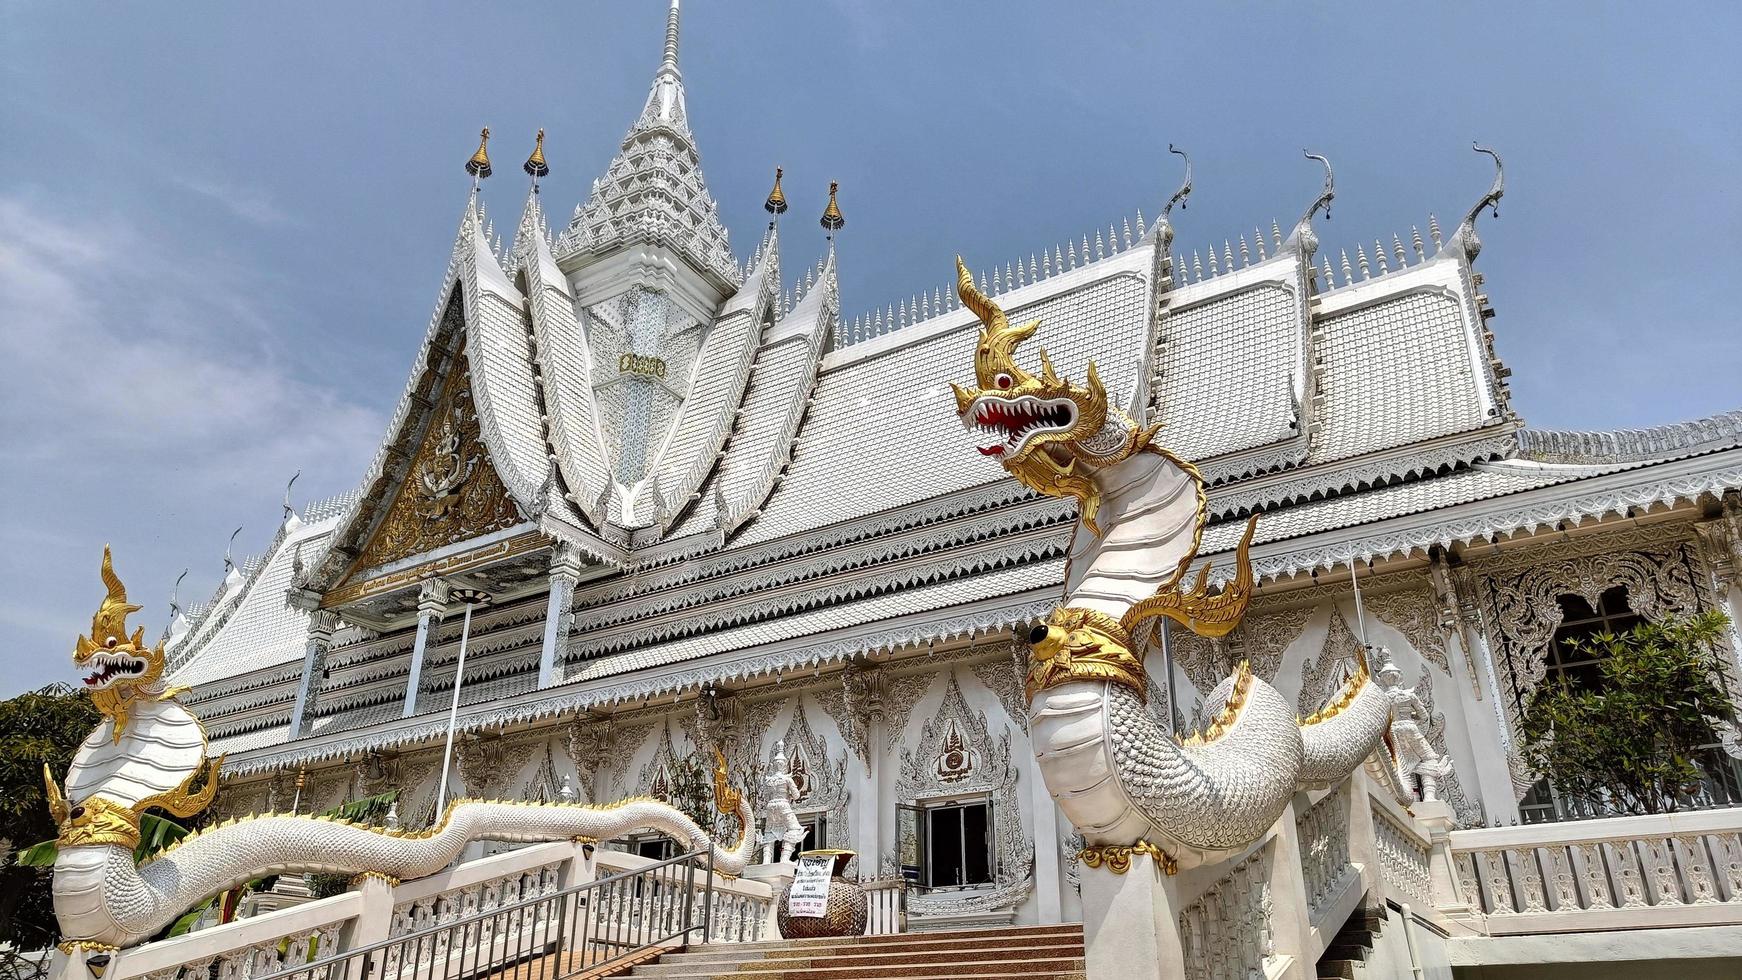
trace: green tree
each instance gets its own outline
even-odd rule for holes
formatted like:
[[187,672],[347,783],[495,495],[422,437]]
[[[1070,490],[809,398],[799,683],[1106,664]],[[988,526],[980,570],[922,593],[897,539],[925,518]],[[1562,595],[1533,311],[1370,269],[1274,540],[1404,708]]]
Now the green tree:
[[1583,686],[1562,680],[1542,685],[1527,702],[1522,729],[1525,761],[1565,799],[1592,811],[1637,814],[1671,812],[1685,805],[1705,774],[1698,760],[1714,756],[1707,747],[1717,741],[1715,724],[1733,721],[1734,708],[1714,677],[1722,662],[1714,653],[1727,639],[1728,619],[1719,612],[1706,612],[1683,618],[1643,623],[1622,634],[1601,633],[1575,643],[1576,649],[1598,661],[1599,681]]
[[[9,854],[58,835],[48,809],[42,773],[45,763],[57,779],[62,779],[77,747],[102,718],[86,693],[57,683],[0,703],[0,848]],[[8,857],[0,868],[0,940],[8,940],[27,950],[52,944],[59,936],[53,913],[48,868],[23,865]]]

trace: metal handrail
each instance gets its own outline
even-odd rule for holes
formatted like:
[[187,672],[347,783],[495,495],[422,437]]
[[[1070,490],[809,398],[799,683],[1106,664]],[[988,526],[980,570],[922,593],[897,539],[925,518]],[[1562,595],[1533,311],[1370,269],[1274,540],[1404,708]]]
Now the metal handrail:
[[[547,894],[486,910],[265,974],[253,980],[281,980],[292,977],[361,980],[387,974],[388,953],[397,949],[401,957],[392,975],[406,975],[405,955],[420,955],[427,945],[433,956],[428,964],[412,961],[409,976],[429,980],[455,980],[489,973],[540,955],[563,955],[566,941],[580,935],[579,949],[584,950],[591,944],[627,955],[689,935],[700,927],[704,944],[709,939],[714,886],[714,853],[710,850],[683,854]],[[643,884],[667,886],[665,906],[642,909],[639,929],[624,916],[614,921],[599,921],[599,911],[611,909],[611,902],[642,902]],[[511,919],[519,929],[518,944],[511,953],[505,945],[500,957],[493,950],[486,956],[479,945],[495,946],[497,935],[482,939],[492,921]],[[458,968],[451,968],[456,946],[436,954],[442,935],[456,933],[473,939],[473,948],[458,947]],[[692,922],[697,872],[704,872],[702,924]],[[682,925],[656,936],[650,935],[653,920],[677,918]],[[559,958],[554,971],[542,975],[554,980],[589,968],[585,961],[565,971]],[[685,869],[682,878],[661,871],[680,865]],[[538,918],[540,906],[550,907],[556,914]],[[532,934],[542,922],[543,938],[534,943]],[[672,889],[681,897],[681,908],[671,905]],[[468,950],[473,956],[469,971],[465,960]],[[510,937],[513,926],[500,936]],[[378,953],[382,969],[375,969]]]

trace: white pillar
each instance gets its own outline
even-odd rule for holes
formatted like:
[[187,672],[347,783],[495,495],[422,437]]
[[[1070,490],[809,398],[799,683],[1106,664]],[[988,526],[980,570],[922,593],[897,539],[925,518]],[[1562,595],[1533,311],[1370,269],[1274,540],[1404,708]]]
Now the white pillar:
[[311,613],[303,667],[289,726],[290,738],[297,738],[307,733],[307,723],[318,696],[325,655],[338,622],[338,615],[332,610],[316,609]]
[[446,608],[448,593],[447,584],[437,578],[423,582],[418,601],[418,624],[407,684],[402,717],[410,717],[416,713],[421,681],[421,675],[431,631],[435,623],[439,621]]
[[1020,779],[1027,784],[1033,823],[1035,891],[1037,902],[1038,923],[1046,925],[1062,922],[1062,907],[1060,841],[1056,805],[1038,769],[1038,761],[1032,751],[1022,753],[1023,763]]
[[1176,920],[1181,902],[1173,876],[1163,874],[1149,854],[1135,854],[1126,874],[1115,874],[1106,867],[1083,869],[1081,891],[1083,901],[1087,977],[1126,980],[1175,980],[1184,976],[1183,952]]
[[[1507,695],[1501,689],[1479,609],[1475,605],[1470,586],[1474,579],[1466,571],[1462,577],[1438,561],[1433,568],[1433,581],[1453,619],[1454,644],[1447,644],[1468,663],[1466,675],[1473,674],[1475,679],[1467,689],[1458,677],[1461,704],[1467,707],[1464,729],[1469,740],[1473,772],[1465,772],[1464,787],[1476,789],[1489,820],[1502,823],[1517,817],[1518,795],[1512,784],[1510,761],[1512,757],[1511,734],[1503,700]],[[1486,700],[1486,709],[1476,706]]]
[[1297,792],[1274,826],[1264,863],[1271,905],[1268,914],[1272,940],[1268,956],[1278,961],[1287,957],[1286,968],[1269,976],[1303,980],[1311,976],[1316,959],[1313,941],[1310,903],[1305,887],[1296,815],[1307,811],[1311,805],[1307,794]]
[[566,635],[574,590],[582,567],[582,561],[578,551],[569,545],[559,544],[552,553],[549,576],[549,594],[539,669],[538,686],[541,690],[558,682],[558,656],[562,640]]
[[879,790],[885,737],[885,724],[881,704],[876,702],[865,711],[866,764],[854,792],[854,809],[858,816],[853,845],[858,854],[858,868],[860,877],[867,880],[881,876],[882,812],[886,799]]

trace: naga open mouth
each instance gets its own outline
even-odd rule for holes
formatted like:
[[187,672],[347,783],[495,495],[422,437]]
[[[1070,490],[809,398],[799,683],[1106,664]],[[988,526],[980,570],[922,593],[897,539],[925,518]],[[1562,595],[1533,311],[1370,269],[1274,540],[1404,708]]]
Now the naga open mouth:
[[977,398],[961,416],[964,427],[977,436],[994,441],[982,441],[975,447],[980,454],[1002,460],[1018,453],[1037,435],[1067,432],[1077,421],[1077,406],[1070,398],[1045,398],[1029,395],[1008,398],[988,395]]
[[145,660],[125,654],[96,652],[87,663],[91,669],[83,681],[86,687],[93,690],[105,688],[116,680],[139,676],[146,670],[148,665]]

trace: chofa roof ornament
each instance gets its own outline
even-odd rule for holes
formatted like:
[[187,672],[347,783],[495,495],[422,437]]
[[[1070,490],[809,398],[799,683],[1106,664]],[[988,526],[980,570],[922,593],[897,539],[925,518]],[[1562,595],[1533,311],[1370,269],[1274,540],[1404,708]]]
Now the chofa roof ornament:
[[1447,247],[1456,245],[1462,249],[1467,260],[1474,261],[1481,249],[1481,243],[1475,231],[1475,220],[1483,209],[1487,208],[1494,217],[1498,217],[1498,202],[1504,194],[1504,180],[1503,163],[1496,151],[1472,141],[1472,150],[1490,156],[1494,162],[1495,174],[1490,188],[1466,214]]
[[1289,243],[1297,243],[1303,254],[1309,258],[1316,252],[1319,242],[1311,226],[1312,218],[1323,208],[1326,219],[1330,219],[1330,206],[1334,198],[1334,175],[1331,163],[1325,156],[1303,149],[1303,154],[1307,159],[1316,160],[1323,166],[1325,173],[1322,191],[1300,218],[1290,236]]
[[1183,211],[1186,206],[1186,200],[1193,188],[1191,163],[1187,153],[1170,143],[1168,149],[1170,153],[1179,155],[1185,163],[1185,173],[1181,184],[1164,205],[1153,229],[1152,233],[1163,250],[1167,250],[1174,236],[1169,217],[1176,204]]

